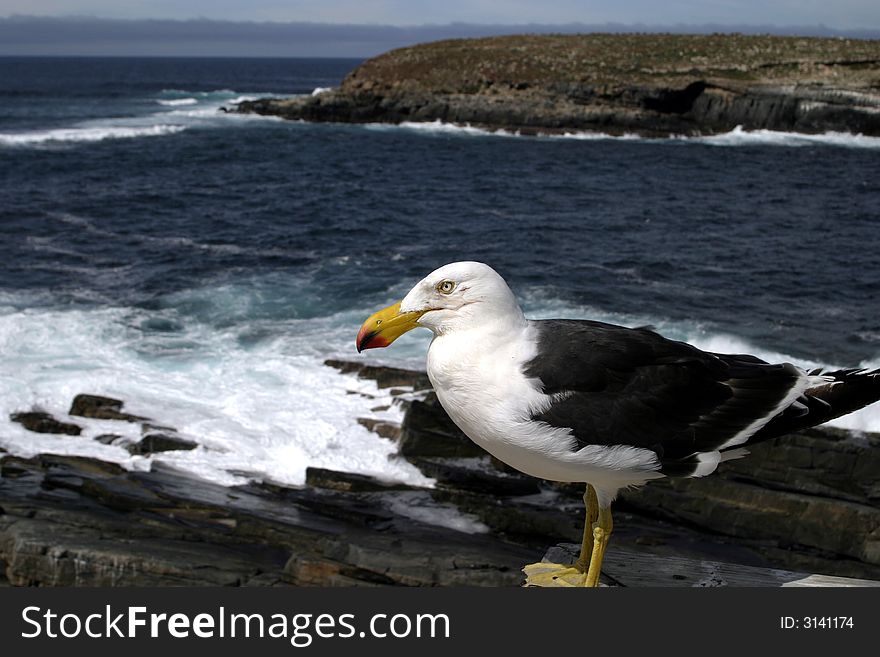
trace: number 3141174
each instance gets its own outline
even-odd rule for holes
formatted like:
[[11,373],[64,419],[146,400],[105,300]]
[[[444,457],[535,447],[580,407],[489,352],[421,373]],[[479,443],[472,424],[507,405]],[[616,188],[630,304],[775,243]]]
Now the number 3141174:
[[780,619],[780,627],[783,629],[852,629],[854,625],[852,617],[844,616],[807,616],[798,618],[790,616],[782,616]]

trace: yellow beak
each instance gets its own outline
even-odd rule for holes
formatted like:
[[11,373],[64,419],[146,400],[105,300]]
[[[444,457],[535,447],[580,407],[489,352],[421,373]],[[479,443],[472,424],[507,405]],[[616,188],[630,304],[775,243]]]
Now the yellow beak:
[[358,352],[368,349],[386,347],[403,334],[418,326],[418,319],[427,311],[401,312],[399,302],[371,315],[364,323],[358,332],[356,344]]

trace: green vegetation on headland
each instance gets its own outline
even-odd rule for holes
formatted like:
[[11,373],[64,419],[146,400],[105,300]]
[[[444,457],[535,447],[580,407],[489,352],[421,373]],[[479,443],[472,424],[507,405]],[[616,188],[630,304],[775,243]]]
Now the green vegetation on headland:
[[531,132],[575,130],[653,134],[704,134],[731,130],[735,127],[809,132],[839,131],[880,135],[880,40],[728,35],[593,34],[589,35],[528,35],[442,41],[395,50],[366,61],[347,76],[340,88],[314,96],[283,99],[262,99],[239,104],[239,111],[315,121],[362,122],[442,121]]

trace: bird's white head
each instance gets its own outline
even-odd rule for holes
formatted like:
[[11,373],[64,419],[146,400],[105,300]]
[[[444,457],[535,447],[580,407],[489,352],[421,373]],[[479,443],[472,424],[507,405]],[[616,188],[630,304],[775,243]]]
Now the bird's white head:
[[436,336],[452,331],[486,325],[491,322],[501,320],[507,323],[524,321],[521,309],[504,279],[488,265],[477,262],[456,262],[444,266],[434,271],[417,283],[402,301],[378,312],[368,318],[359,331],[357,339],[357,350],[388,346],[403,333],[417,327],[429,328]]

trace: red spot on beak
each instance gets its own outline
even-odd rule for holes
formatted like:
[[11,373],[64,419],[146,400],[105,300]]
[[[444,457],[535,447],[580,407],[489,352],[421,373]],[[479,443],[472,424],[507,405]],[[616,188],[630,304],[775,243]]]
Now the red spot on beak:
[[366,349],[387,347],[390,343],[388,340],[376,331],[371,329],[365,325],[359,330],[356,341],[357,350],[359,353]]
[[396,303],[373,314],[363,323],[357,335],[356,346],[359,352],[367,349],[387,347],[403,334],[417,326],[416,321],[422,313],[400,313],[400,303]]

